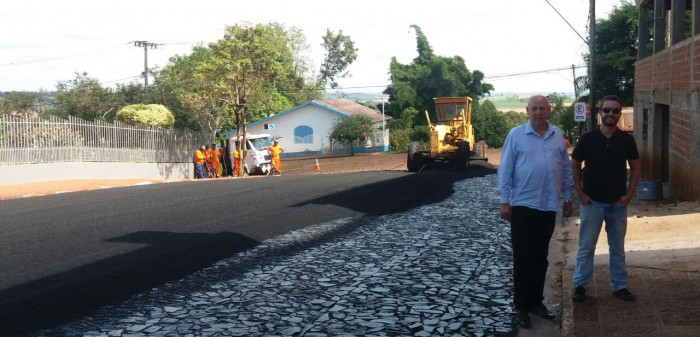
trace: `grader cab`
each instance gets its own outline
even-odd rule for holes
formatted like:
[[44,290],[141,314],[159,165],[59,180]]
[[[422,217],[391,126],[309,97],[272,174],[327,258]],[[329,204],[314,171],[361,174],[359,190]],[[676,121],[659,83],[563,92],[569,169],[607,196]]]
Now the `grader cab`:
[[420,142],[410,142],[407,160],[407,167],[410,172],[417,172],[426,164],[431,161],[453,161],[459,171],[466,170],[471,159],[487,160],[484,149],[475,150],[474,131],[471,121],[472,98],[468,97],[434,97],[436,121],[431,121],[428,111],[425,112],[430,132],[430,149],[421,149]]

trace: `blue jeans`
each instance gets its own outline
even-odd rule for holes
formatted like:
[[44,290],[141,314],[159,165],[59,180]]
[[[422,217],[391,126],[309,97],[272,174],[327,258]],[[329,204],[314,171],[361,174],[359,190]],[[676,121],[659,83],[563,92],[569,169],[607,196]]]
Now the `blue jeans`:
[[593,202],[588,205],[581,205],[580,214],[579,244],[573,281],[574,285],[587,287],[592,278],[595,250],[603,221],[605,221],[605,227],[609,248],[609,257],[611,284],[613,292],[624,288],[627,280],[627,271],[625,259],[624,243],[627,225],[627,208],[618,202],[610,203]]
[[195,179],[202,179],[206,177],[205,169],[203,164],[199,164],[195,163],[194,165],[195,169]]

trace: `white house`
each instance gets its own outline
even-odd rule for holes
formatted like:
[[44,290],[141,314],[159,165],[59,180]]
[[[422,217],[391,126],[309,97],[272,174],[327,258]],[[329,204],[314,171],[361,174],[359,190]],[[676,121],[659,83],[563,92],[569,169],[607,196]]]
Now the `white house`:
[[[355,147],[354,152],[379,152],[388,151],[389,145],[389,130],[383,127],[385,121],[392,118],[370,108],[346,99],[330,99],[328,100],[313,100],[247,125],[247,133],[252,134],[268,133],[279,139],[280,145],[286,149],[282,157],[314,156],[328,154],[349,153],[350,149],[337,142],[332,142],[329,138],[333,124],[339,118],[345,118],[358,114],[364,114],[374,121],[378,131],[371,136],[366,146]],[[232,130],[223,134],[227,135],[237,131]]]

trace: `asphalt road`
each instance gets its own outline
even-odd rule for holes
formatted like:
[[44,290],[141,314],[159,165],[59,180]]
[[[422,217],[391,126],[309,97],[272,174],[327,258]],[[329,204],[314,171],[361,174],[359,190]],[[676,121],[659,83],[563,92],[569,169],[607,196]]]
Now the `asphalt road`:
[[464,173],[433,170],[416,174],[394,171],[349,173],[343,174],[270,177],[256,179],[216,180],[127,187],[0,201],[0,276],[0,332],[12,334],[19,334],[53,326],[83,316],[98,307],[119,302],[172,280],[176,280],[241,251],[254,247],[263,240],[311,225],[346,217],[369,217],[404,211],[418,206],[443,200],[453,193],[452,185],[455,181],[494,172],[483,167],[473,166]]

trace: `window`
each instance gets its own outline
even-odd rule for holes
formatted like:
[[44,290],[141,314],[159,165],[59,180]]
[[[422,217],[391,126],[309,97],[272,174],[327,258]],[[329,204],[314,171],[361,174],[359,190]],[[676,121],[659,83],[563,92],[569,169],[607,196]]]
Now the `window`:
[[294,130],[294,143],[309,143],[307,144],[313,143],[313,130],[310,126],[303,125],[296,127]]

